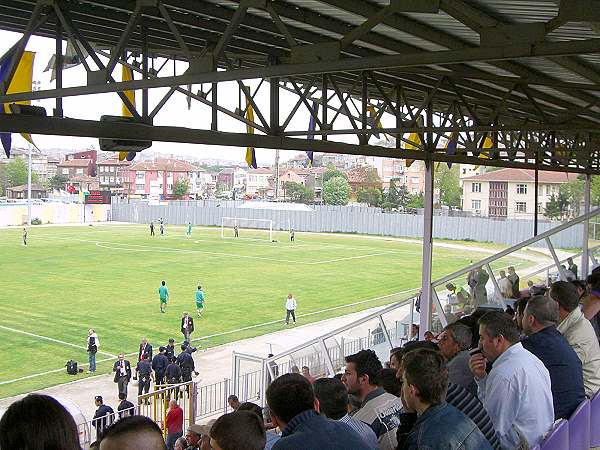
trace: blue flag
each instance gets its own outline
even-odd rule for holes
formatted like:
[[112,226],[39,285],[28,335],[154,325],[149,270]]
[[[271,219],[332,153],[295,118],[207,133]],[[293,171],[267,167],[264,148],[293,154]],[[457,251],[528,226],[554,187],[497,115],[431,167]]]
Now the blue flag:
[[[13,57],[15,48],[14,47],[4,55],[4,59],[0,63],[0,86],[4,83],[8,75],[8,71]],[[11,133],[0,133],[0,139],[7,158],[10,158],[11,142],[12,142]],[[3,113],[3,108],[0,109]]]
[[[446,144],[446,154],[449,156],[456,154],[457,144],[458,138],[456,134],[452,133],[449,138]],[[453,163],[449,162],[447,164],[449,169],[453,168],[452,167],[452,164]]]
[[[316,122],[313,113],[316,114],[318,113],[318,105],[316,101],[313,101],[312,107],[312,111],[309,117],[309,125],[308,129],[309,133],[307,135],[307,140],[314,140],[315,136],[314,137],[314,132],[316,128]],[[309,165],[312,166],[314,159],[314,151],[306,151],[309,161]]]

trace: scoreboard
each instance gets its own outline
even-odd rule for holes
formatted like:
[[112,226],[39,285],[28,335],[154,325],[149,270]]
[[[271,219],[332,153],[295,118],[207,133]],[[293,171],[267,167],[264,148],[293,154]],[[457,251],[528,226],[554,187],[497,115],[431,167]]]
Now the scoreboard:
[[111,191],[90,190],[89,195],[85,196],[85,204],[111,204]]

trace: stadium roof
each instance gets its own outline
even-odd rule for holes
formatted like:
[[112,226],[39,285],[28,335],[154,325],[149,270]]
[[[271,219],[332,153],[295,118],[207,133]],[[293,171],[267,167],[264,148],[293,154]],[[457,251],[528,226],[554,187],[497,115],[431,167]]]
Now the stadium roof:
[[[7,131],[119,138],[302,150],[475,163],[484,149],[487,157],[481,164],[599,173],[600,77],[600,11],[595,0],[359,0],[69,0],[60,2],[25,0],[3,0],[0,5],[0,28],[50,37],[61,36],[76,36],[81,57],[86,50],[99,67],[90,67],[87,85],[31,93],[0,95],[0,102],[78,95],[170,86],[173,90],[152,112],[147,104],[133,113],[135,124],[111,124],[73,119],[6,116],[0,126]],[[147,125],[176,90],[212,108],[214,118],[208,129],[195,130]],[[235,110],[219,102],[217,82],[239,81],[239,87],[255,110],[256,121],[244,117],[245,109]],[[388,120],[385,128],[405,150],[367,144],[382,116],[395,116],[394,124]],[[219,131],[218,114],[225,114],[254,127],[256,134]],[[127,53],[124,62],[145,78],[118,83],[110,77],[122,54]],[[291,129],[289,124],[298,110],[312,114],[316,129]],[[163,75],[166,58],[191,61],[188,71],[171,76]],[[278,100],[280,89],[296,94],[299,100],[293,111],[284,111]],[[242,83],[249,79],[269,80],[259,93]],[[192,93],[180,86],[205,83],[210,92]],[[337,135],[354,135],[356,144],[334,142]],[[259,108],[253,96],[269,96],[269,108]],[[348,118],[351,129],[333,123],[339,115]],[[107,64],[98,57],[110,49],[112,56]],[[307,135],[328,136],[328,140],[306,139]]]

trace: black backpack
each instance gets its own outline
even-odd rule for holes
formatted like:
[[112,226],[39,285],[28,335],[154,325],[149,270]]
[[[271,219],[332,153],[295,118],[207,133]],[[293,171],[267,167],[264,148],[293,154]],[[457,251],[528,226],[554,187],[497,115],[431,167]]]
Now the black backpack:
[[72,375],[76,375],[78,372],[77,362],[73,360],[69,360],[68,362],[67,360],[66,366],[67,374]]

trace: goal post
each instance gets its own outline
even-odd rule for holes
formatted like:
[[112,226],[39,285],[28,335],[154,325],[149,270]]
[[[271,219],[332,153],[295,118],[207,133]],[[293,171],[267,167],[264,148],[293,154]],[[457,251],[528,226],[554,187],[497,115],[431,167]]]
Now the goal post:
[[235,217],[222,217],[221,224],[221,238],[230,238],[235,237],[235,229],[237,226],[238,232],[238,237],[240,238],[265,240],[267,238],[270,243],[273,239],[273,221],[269,219],[254,219]]

